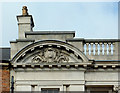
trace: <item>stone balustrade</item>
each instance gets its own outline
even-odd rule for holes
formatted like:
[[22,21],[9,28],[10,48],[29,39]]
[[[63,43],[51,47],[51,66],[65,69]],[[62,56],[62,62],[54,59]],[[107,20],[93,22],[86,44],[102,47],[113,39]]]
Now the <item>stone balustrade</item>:
[[84,46],[83,51],[84,52],[86,56],[88,56],[89,59],[100,60],[118,60],[119,58],[119,51],[118,51],[120,48],[120,40],[118,39],[85,39],[83,43],[83,48]]

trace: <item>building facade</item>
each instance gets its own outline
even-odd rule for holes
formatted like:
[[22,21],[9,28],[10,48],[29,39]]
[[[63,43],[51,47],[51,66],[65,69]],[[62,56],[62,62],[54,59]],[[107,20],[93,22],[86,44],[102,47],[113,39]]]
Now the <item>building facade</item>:
[[17,16],[19,32],[19,39],[16,39],[16,41],[10,41],[11,48],[10,61],[10,69],[9,67],[10,75],[9,81],[10,87],[10,91],[41,91],[44,93],[52,93],[61,91],[70,92],[68,91],[78,92],[97,93],[115,93],[119,92],[120,93],[119,80],[119,72],[120,64],[119,66],[120,58],[119,60],[120,54],[119,50],[120,48],[120,40],[114,39],[91,39],[75,38],[75,31],[33,31],[34,23],[32,16],[28,14],[28,11],[26,6],[24,6],[22,10],[22,15]]

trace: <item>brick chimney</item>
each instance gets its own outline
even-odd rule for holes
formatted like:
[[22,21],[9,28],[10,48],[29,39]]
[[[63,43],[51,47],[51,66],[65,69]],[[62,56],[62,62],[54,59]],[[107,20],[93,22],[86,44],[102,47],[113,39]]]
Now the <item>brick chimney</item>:
[[22,11],[22,15],[18,15],[17,18],[18,24],[19,36],[18,34],[19,37],[17,38],[21,39],[25,39],[25,32],[30,32],[34,30],[32,30],[34,26],[34,22],[32,17],[33,16],[28,14],[28,10],[26,6],[23,6]]

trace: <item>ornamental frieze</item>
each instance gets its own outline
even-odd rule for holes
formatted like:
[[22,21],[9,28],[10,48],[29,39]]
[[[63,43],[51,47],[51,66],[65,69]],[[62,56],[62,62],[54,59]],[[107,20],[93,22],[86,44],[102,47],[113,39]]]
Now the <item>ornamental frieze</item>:
[[69,58],[66,54],[59,50],[58,49],[49,47],[50,48],[46,48],[42,50],[41,51],[41,52],[33,57],[32,62],[33,63],[49,62],[47,63],[51,62],[58,62],[56,63],[63,62],[68,62],[69,60]]

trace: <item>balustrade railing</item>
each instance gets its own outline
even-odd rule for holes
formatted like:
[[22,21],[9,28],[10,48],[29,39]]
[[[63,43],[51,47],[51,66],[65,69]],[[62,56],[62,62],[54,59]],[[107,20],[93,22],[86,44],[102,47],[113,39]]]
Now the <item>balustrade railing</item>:
[[117,60],[118,58],[118,48],[120,48],[118,45],[119,45],[120,41],[119,39],[85,39],[83,45],[84,43],[84,48],[83,52],[84,52],[86,56],[89,56],[87,57],[91,59],[102,60]]

